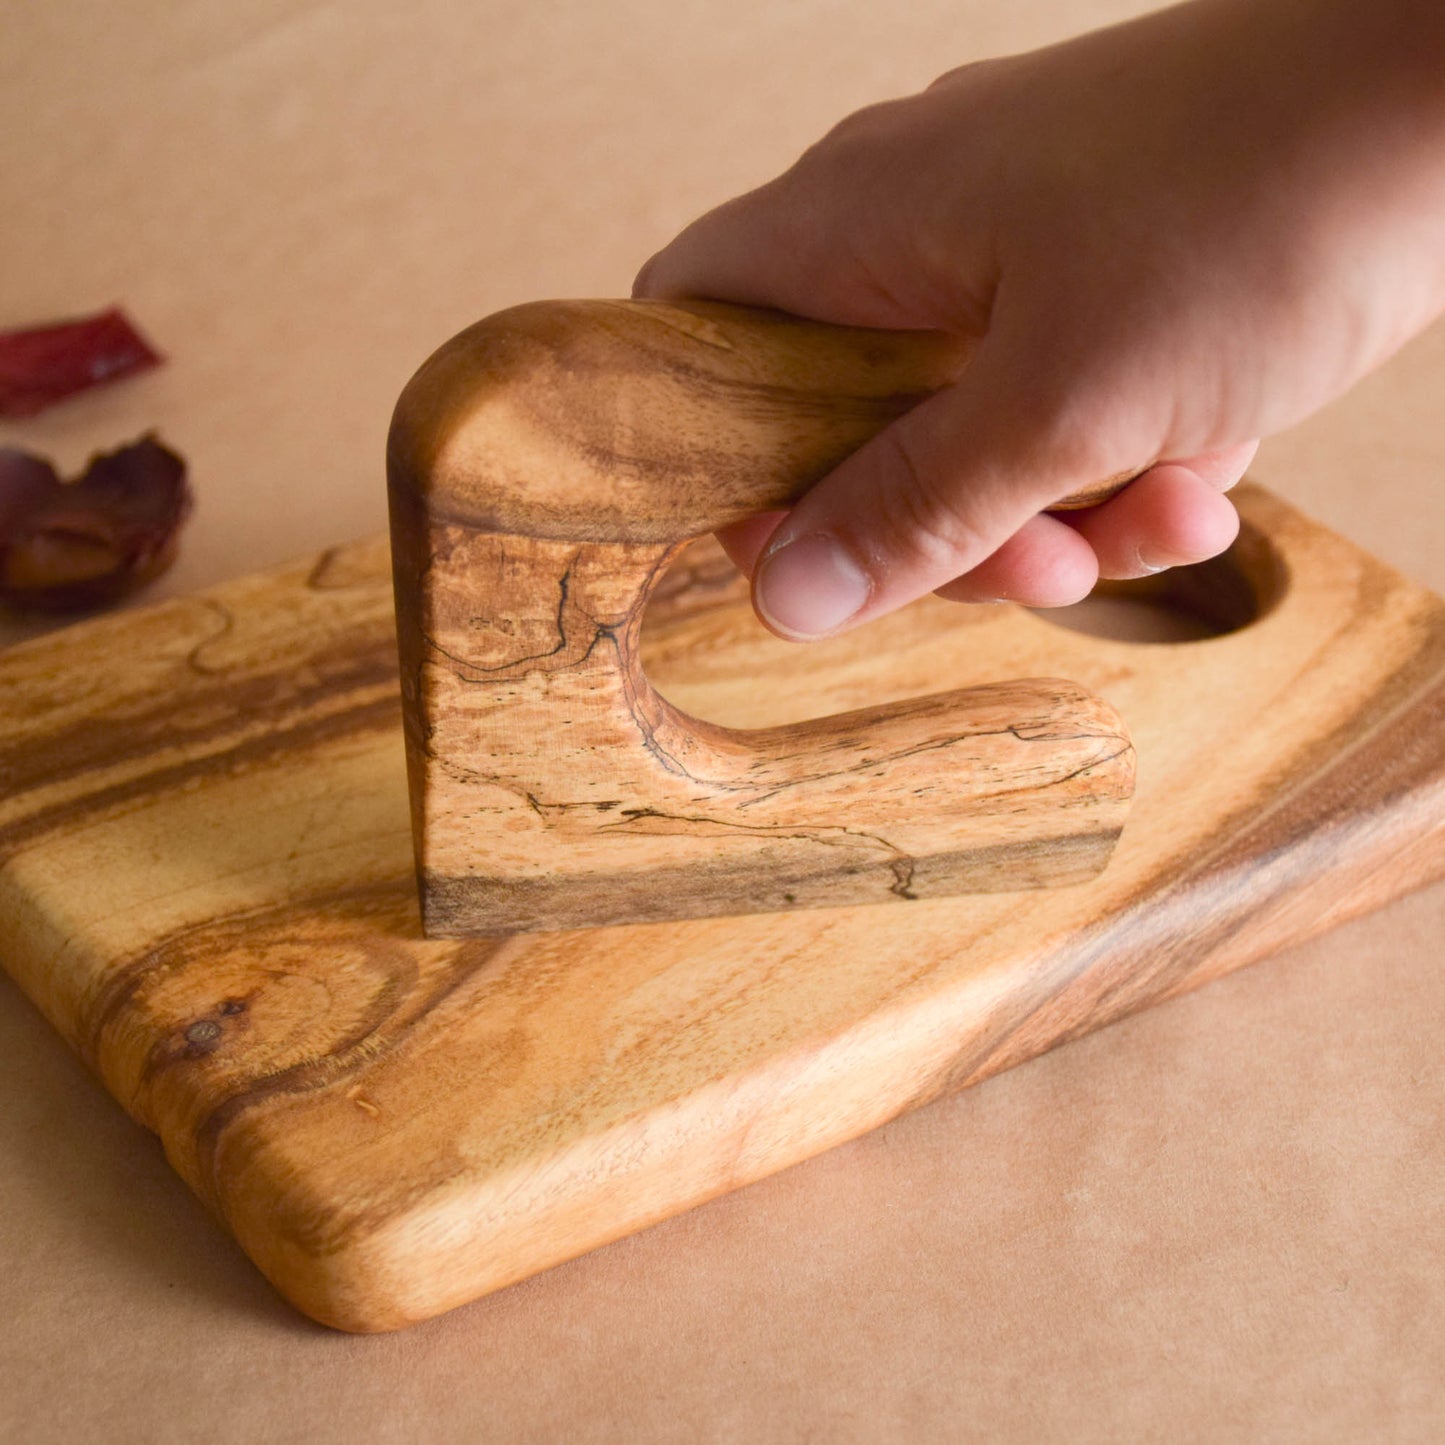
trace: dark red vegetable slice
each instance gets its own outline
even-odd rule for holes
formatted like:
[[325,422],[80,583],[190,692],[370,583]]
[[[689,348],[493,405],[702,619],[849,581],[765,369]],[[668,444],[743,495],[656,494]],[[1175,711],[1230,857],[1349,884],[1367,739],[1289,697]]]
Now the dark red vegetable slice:
[[60,401],[89,388],[157,365],[163,360],[116,307],[95,315],[39,327],[0,333],[0,417],[29,417]]
[[150,434],[129,445],[93,458],[80,479],[62,483],[48,462],[18,449],[0,449],[0,600],[17,609],[61,611],[100,607],[115,601],[158,577],[174,561],[180,528],[193,506],[184,461]]

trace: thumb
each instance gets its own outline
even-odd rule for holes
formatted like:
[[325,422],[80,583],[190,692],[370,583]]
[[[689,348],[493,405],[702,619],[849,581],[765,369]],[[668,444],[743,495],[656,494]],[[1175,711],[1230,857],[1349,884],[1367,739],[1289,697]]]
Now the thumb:
[[[1099,420],[1119,410],[1119,393],[1098,376],[1076,385],[1043,380],[1038,345],[1016,345],[996,328],[988,333],[962,379],[894,422],[809,491],[769,538],[753,573],[753,599],[759,618],[776,634],[796,641],[829,635],[896,609],[965,575],[1019,534],[1016,544],[1070,574],[1071,601],[1086,593],[1098,576],[1092,551],[1077,533],[1050,518],[1030,519],[1071,493],[1107,478],[1128,476],[1153,455],[1147,444],[1131,448],[1115,417],[1107,435]],[[1033,358],[1028,368],[1014,356]]]

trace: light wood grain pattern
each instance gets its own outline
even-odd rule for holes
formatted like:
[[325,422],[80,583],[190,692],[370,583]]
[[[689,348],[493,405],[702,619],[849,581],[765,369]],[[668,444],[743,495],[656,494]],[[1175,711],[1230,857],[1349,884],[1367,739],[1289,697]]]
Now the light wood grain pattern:
[[1144,646],[1078,636],[1016,609],[965,609],[934,602],[801,652],[762,634],[706,543],[660,586],[642,644],[649,672],[680,707],[726,726],[759,727],[927,692],[941,679],[978,686],[1018,672],[1065,673],[1114,698],[1129,718],[1142,763],[1132,818],[1108,871],[1081,888],[464,941],[424,940],[416,912],[385,546],[369,543],[155,609],[103,619],[0,655],[0,959],[135,1118],[161,1134],[169,1159],[282,1291],[314,1317],[347,1329],[380,1330],[422,1319],[844,1141],[913,1106],[1326,928],[1445,872],[1445,605],[1257,489],[1244,489],[1240,567],[1265,586],[1263,614],[1249,627],[1205,642]]
[[886,901],[1080,883],[1107,864],[1133,791],[1134,757],[1123,722],[1108,705],[1069,681],[1012,680],[758,730],[725,729],[689,716],[654,691],[637,647],[646,601],[683,542],[766,508],[784,505],[900,412],[962,373],[973,346],[932,333],[890,333],[826,326],[770,313],[705,303],[559,302],[522,306],[471,327],[426,362],[399,401],[388,446],[396,589],[418,881],[427,933],[458,936]]

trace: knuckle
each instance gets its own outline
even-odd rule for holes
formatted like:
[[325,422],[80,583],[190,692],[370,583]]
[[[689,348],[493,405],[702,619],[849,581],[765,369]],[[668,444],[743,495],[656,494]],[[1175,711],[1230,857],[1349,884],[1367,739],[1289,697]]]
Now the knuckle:
[[841,146],[854,145],[872,145],[889,131],[891,118],[896,114],[900,101],[879,101],[864,106],[850,113],[834,124],[824,137],[821,145]]
[[938,76],[927,88],[928,92],[955,89],[971,84],[984,82],[1000,71],[1004,63],[999,57],[977,59],[954,67]]
[[846,115],[803,152],[792,168],[793,178],[806,184],[835,187],[845,178],[849,188],[866,194],[869,186],[885,182],[896,169],[896,142],[909,123],[910,101],[906,99],[876,102]]

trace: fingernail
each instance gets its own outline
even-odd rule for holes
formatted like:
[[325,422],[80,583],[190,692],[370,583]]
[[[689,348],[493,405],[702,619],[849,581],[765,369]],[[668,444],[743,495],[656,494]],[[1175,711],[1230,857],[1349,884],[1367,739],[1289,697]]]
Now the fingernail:
[[863,608],[872,591],[869,579],[843,547],[827,534],[807,534],[764,556],[754,580],[754,592],[757,608],[769,625],[786,636],[802,639],[824,635],[838,629]]

